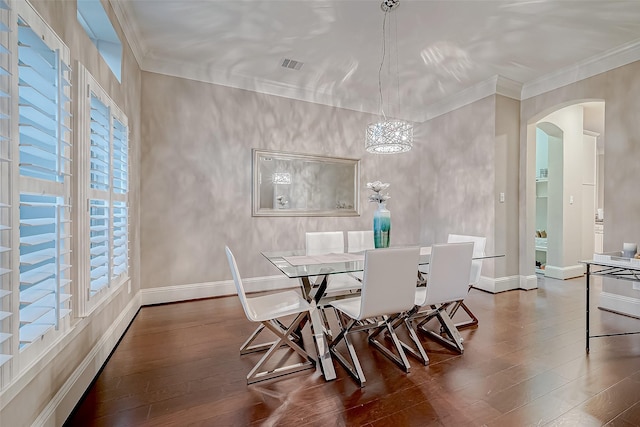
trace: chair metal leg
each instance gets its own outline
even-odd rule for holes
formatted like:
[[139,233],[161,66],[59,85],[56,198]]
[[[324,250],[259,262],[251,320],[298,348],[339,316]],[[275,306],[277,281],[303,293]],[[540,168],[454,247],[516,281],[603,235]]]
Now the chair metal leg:
[[421,329],[425,323],[426,324],[429,321],[435,317],[437,317],[438,311],[436,307],[435,306],[431,306],[431,310],[429,311],[425,311],[417,313],[413,316],[417,319],[418,318],[424,318],[415,326],[419,329]]
[[[402,344],[395,332],[395,327],[392,325],[400,318],[400,314],[389,319],[384,315],[384,324],[368,335],[368,341],[376,348],[392,361],[394,362],[402,369],[406,372],[410,372],[410,365],[405,353],[404,353]],[[397,353],[396,355],[377,340],[377,336],[384,331],[386,332],[393,342]]]
[[[463,301],[459,301],[454,303],[449,313],[449,317],[453,318],[459,308],[462,308],[467,314],[471,319],[467,321],[461,322],[455,324],[458,329],[460,329],[478,325],[478,320],[477,318],[466,305]],[[470,292],[473,286],[469,286],[468,292]]]
[[251,335],[242,345],[240,348],[240,354],[243,355],[251,353],[258,352],[269,349],[276,341],[272,341],[267,343],[250,346],[250,345],[264,329],[264,325],[260,324],[257,328]]
[[[414,307],[413,309],[395,317],[394,319],[390,319],[389,324],[394,331],[403,324],[406,329],[412,343],[406,343],[398,338],[398,342],[403,350],[416,358],[425,365],[428,365],[429,359],[419,338],[413,326],[412,321],[413,316],[418,312],[418,307]],[[382,332],[385,328],[378,328],[376,334]]]
[[[279,337],[270,347],[258,362],[252,369],[247,376],[247,383],[252,384],[256,382],[270,379],[311,368],[315,367],[315,361],[296,343],[291,338],[292,333],[309,314],[305,312],[299,314],[287,329],[283,332],[278,322],[272,321],[265,321],[261,324]],[[260,371],[266,363],[283,344],[288,346],[307,360],[303,362],[282,367],[278,366],[268,370]]]
[[409,346],[407,343],[401,342],[403,348],[420,361],[425,365],[429,365],[429,359],[419,338],[412,325],[412,321],[409,317],[405,317],[403,320],[406,329],[413,344],[413,346]]
[[[265,325],[260,324],[256,329],[245,342],[244,342],[240,348],[240,354],[243,355],[267,350],[277,341],[271,341],[266,343],[258,344],[251,346],[252,343],[259,335],[264,329]],[[302,339],[300,331],[304,326],[305,320],[303,320],[296,331],[291,333],[291,339],[299,343]],[[287,330],[287,327],[280,322],[278,319],[275,320],[283,333]],[[280,345],[282,346],[286,346],[286,342]]]
[[448,338],[434,332],[426,329],[422,326],[419,329],[428,336],[445,346],[454,350],[461,354],[464,352],[463,341],[455,325],[444,308],[437,310],[436,315],[442,327],[441,330]]
[[[366,379],[354,348],[348,336],[349,332],[358,321],[351,319],[345,328],[343,325],[343,321],[341,318],[341,314],[338,314],[338,321],[342,330],[331,342],[329,347],[331,353],[343,367],[358,383],[360,387],[365,387]],[[340,341],[344,341],[351,361],[351,364],[336,348]]]
[[456,328],[460,329],[478,325],[478,319],[465,304],[462,301],[455,304],[451,311],[450,310],[449,315],[452,319],[458,309],[461,308],[465,311],[470,318],[470,320],[464,322],[460,322],[455,324]]

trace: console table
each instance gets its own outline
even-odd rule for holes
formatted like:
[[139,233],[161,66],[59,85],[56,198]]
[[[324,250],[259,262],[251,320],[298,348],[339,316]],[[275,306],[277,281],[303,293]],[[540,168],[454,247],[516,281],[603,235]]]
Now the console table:
[[580,261],[586,265],[586,351],[588,354],[590,349],[589,344],[590,338],[601,337],[625,335],[640,334],[640,331],[608,334],[590,335],[590,276],[599,276],[625,280],[632,281],[640,281],[640,260],[604,254],[596,254],[594,260]]

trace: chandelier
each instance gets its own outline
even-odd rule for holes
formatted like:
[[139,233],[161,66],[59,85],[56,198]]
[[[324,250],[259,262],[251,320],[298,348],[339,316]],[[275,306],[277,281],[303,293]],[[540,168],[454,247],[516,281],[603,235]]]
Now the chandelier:
[[[382,82],[381,74],[387,58],[387,53],[391,46],[387,47],[387,39],[391,39],[390,18],[391,12],[396,9],[399,5],[400,0],[384,0],[381,5],[384,16],[382,28],[383,34],[382,57],[378,73],[378,80],[381,120],[375,123],[370,123],[367,127],[365,141],[365,147],[368,152],[382,154],[390,154],[406,152],[412,148],[413,144],[413,125],[406,121],[398,119],[387,118],[384,109],[384,104]],[[397,34],[394,33],[395,37],[396,59],[396,79],[397,101],[399,106],[399,85],[397,51]],[[388,70],[391,71],[391,52],[389,52],[387,63]],[[397,32],[397,23],[395,26]]]

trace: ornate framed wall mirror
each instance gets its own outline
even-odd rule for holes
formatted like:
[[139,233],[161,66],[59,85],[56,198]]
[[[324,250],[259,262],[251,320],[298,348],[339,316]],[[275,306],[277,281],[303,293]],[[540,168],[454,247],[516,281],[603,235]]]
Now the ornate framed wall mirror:
[[252,211],[253,216],[359,216],[359,159],[352,159],[252,149],[253,160]]

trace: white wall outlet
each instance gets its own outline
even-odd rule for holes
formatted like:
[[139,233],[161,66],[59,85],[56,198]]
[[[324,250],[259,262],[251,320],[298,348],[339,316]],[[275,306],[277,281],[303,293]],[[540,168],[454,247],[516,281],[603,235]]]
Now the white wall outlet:
[[569,204],[573,204],[574,202],[574,196],[570,195],[569,198]]
[[504,203],[505,201],[505,194],[504,192],[500,192],[499,195],[499,201],[500,203]]

